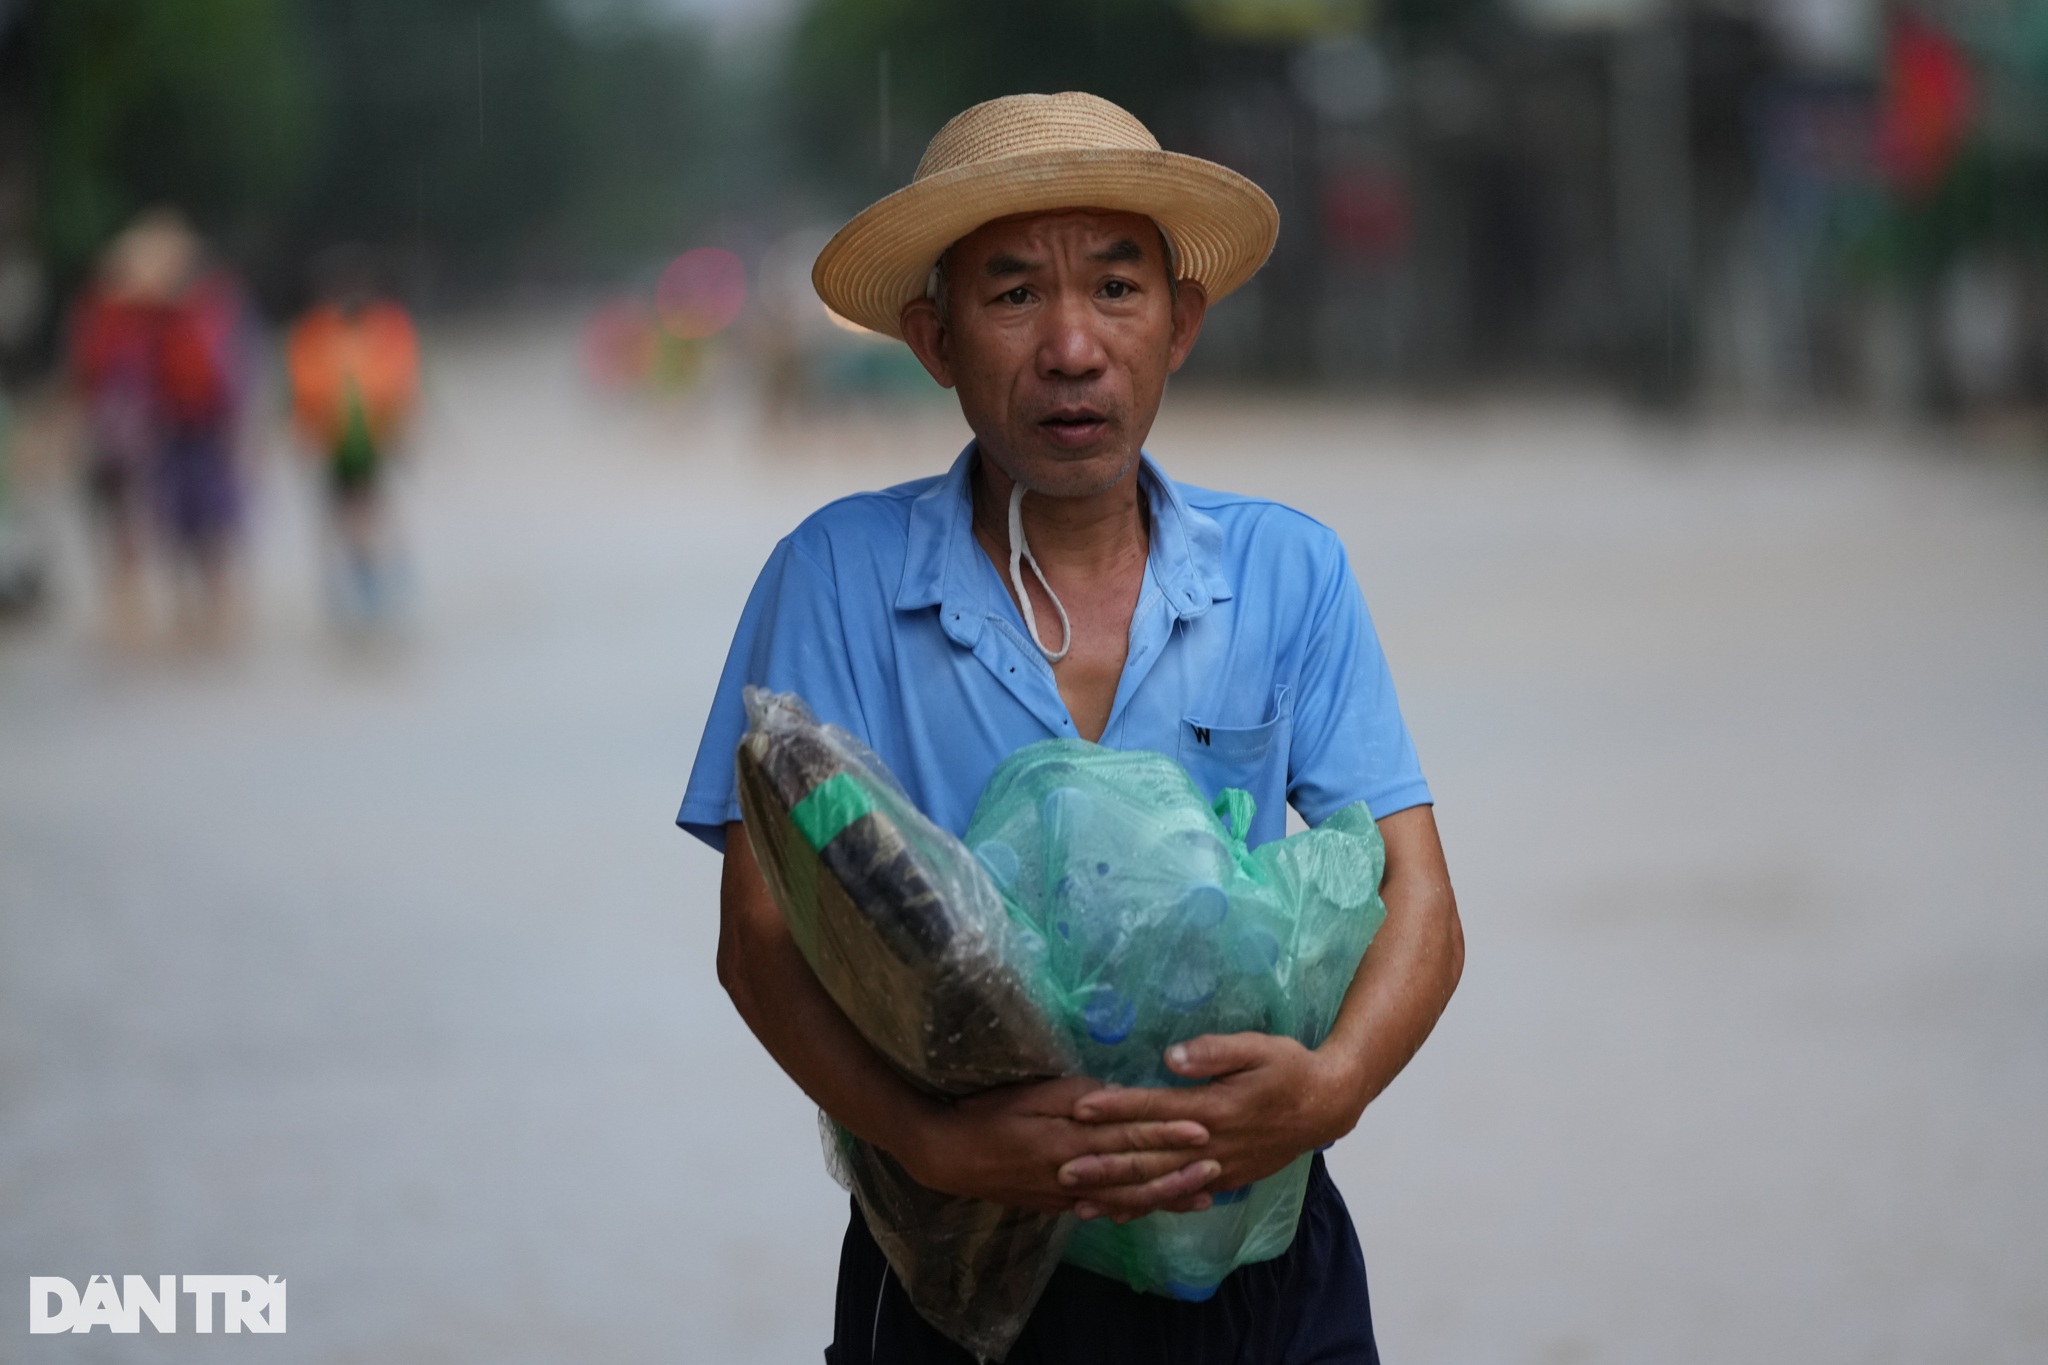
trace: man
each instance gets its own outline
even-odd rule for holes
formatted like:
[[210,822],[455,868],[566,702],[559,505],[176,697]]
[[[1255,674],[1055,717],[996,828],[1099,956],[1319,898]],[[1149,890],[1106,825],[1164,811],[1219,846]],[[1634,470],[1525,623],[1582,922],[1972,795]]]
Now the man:
[[[829,1114],[940,1191],[1089,1218],[1194,1209],[1344,1135],[1422,1043],[1457,983],[1463,944],[1429,802],[1377,642],[1341,547],[1328,529],[1275,504],[1175,486],[1141,451],[1167,383],[1194,344],[1209,302],[1250,277],[1272,249],[1278,214],[1257,186],[1214,164],[1166,153],[1128,113],[1092,96],[1068,94],[1000,99],[962,113],[935,136],[912,185],[858,215],[820,254],[813,281],[836,313],[906,340],[938,383],[955,389],[975,439],[947,475],[828,505],[778,546],[746,605],[678,822],[725,853],[719,973],[742,1015],[779,1064]],[[1027,742],[1069,736],[1176,755],[1206,791],[1241,786],[1258,799],[1252,842],[1281,836],[1288,801],[1313,824],[1353,800],[1367,800],[1386,838],[1385,923],[1356,975],[1331,1036],[1319,1049],[1261,1034],[1203,1037],[1169,1049],[1168,1065],[1199,1087],[1109,1090],[1084,1077],[1021,1085],[947,1104],[914,1090],[861,1039],[809,972],[765,889],[738,821],[732,764],[746,683],[793,691],[876,749],[928,815],[959,833],[993,767]],[[1277,1259],[1240,1268],[1202,1304],[1145,1295],[1073,1267],[1059,1268],[1010,1362],[1376,1361],[1364,1269],[1348,1214],[1318,1157],[1293,1245]],[[918,1318],[855,1210],[843,1249],[831,1362],[964,1362],[970,1358]]]

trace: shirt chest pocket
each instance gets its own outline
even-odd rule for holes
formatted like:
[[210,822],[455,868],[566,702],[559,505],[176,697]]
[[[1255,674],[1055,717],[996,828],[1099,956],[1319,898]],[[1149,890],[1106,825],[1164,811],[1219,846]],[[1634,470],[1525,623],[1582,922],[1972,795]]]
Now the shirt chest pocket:
[[1186,717],[1181,721],[1177,757],[1210,799],[1225,787],[1238,787],[1250,792],[1263,810],[1282,811],[1285,797],[1285,769],[1291,729],[1291,698],[1287,687],[1276,688],[1267,717],[1255,724],[1221,724],[1197,717]]

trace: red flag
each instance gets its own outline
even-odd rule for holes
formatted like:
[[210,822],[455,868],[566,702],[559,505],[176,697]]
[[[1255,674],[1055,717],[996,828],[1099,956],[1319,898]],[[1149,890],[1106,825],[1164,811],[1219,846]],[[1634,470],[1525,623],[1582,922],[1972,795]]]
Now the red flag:
[[1924,197],[1938,187],[1967,135],[1977,106],[1975,81],[1964,52],[1949,36],[1909,10],[1895,13],[1887,38],[1887,82],[1879,117],[1878,146],[1880,165],[1888,182],[1910,197]]

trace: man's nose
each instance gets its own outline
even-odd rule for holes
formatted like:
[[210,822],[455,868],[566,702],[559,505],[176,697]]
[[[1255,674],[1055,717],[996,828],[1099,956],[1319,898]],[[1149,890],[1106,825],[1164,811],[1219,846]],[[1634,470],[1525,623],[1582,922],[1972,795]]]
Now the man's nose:
[[1046,329],[1039,348],[1038,368],[1042,378],[1065,380],[1091,379],[1100,375],[1107,366],[1107,354],[1096,328],[1098,320],[1088,300],[1074,298],[1063,293],[1045,313]]

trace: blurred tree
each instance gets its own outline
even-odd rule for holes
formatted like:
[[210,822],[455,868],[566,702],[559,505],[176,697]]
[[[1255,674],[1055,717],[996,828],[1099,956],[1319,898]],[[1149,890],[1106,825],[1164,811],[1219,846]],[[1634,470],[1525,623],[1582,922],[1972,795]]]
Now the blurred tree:
[[851,203],[906,183],[927,139],[945,119],[976,102],[1011,93],[1083,89],[1120,103],[1149,124],[1168,101],[1202,81],[1203,46],[1185,8],[1173,0],[1007,0],[1003,4],[965,5],[949,0],[815,0],[801,15],[793,36],[788,67],[788,106],[797,137],[815,167]]
[[630,16],[586,30],[565,71],[566,104],[577,113],[570,123],[572,161],[563,212],[552,229],[577,260],[619,263],[644,255],[651,247],[674,250],[685,233],[709,233],[715,218],[774,161],[760,145],[766,134],[746,135],[757,124],[732,116],[749,92],[749,72],[713,65],[694,31]]
[[1876,123],[1877,181],[1836,205],[1833,243],[1852,273],[1926,283],[1970,253],[1988,250],[2040,255],[2048,251],[2048,6],[1985,11],[1974,25],[1955,24],[1954,34],[1908,12],[1894,18]]
[[39,237],[49,261],[61,275],[73,275],[124,220],[149,202],[175,199],[202,217],[286,211],[302,183],[314,112],[307,52],[293,15],[276,0],[65,0],[33,7],[19,39],[30,45],[39,151]]
[[589,273],[670,249],[715,210],[709,113],[718,91],[696,33],[649,3],[569,6],[550,0],[35,0],[17,35],[33,77],[39,240],[59,280],[73,281],[120,223],[151,202],[177,202],[279,293],[295,293],[302,260],[322,245],[343,239],[370,243],[426,274],[479,284],[538,274]]
[[326,0],[306,7],[321,59],[320,172],[303,214],[305,230],[399,245],[470,278],[585,269],[674,244],[704,199],[706,64],[693,33],[638,9],[617,7],[578,21],[544,0]]

